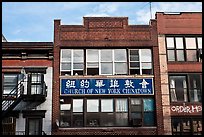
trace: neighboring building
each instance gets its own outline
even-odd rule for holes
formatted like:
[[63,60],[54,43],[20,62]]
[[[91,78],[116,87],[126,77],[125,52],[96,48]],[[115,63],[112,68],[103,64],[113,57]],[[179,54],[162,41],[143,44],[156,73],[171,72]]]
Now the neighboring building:
[[51,125],[52,103],[52,80],[53,70],[52,66],[53,54],[52,56],[53,48],[53,42],[3,42],[2,45],[2,92],[2,112],[1,116],[2,122],[2,135],[32,135],[51,134]]
[[158,33],[159,55],[160,60],[161,82],[162,99],[164,123],[164,134],[183,135],[200,135],[202,132],[202,12],[192,12],[170,13],[157,12],[156,15]]
[[3,34],[2,35],[2,42],[7,42],[7,41]]
[[54,61],[53,72],[54,76],[53,83],[53,93],[52,134],[55,135],[143,135],[159,135],[163,134],[163,121],[162,106],[160,83],[160,74],[157,29],[156,20],[150,20],[150,25],[128,25],[128,17],[84,17],[84,25],[61,25],[60,20],[54,20]]

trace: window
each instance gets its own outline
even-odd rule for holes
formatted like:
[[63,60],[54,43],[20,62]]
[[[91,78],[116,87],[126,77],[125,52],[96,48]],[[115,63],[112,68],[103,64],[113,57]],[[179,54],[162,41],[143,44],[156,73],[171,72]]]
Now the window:
[[202,135],[202,120],[201,118],[191,117],[187,118],[189,117],[183,118],[177,117],[173,117],[172,120],[172,134],[175,135]]
[[133,126],[154,126],[155,122],[154,117],[155,117],[154,112],[154,103],[153,99],[146,99],[136,98],[132,98],[131,101],[131,121]]
[[42,133],[42,118],[27,118],[27,124],[26,135],[41,135]]
[[[133,49],[129,50],[129,54],[127,54],[128,49],[85,49],[87,50],[79,49],[61,49],[60,71],[61,75],[82,75],[86,74],[87,75],[118,75],[137,74],[141,75],[146,74],[151,75],[153,74],[152,63],[152,56],[151,49]],[[130,71],[128,70],[128,66],[129,64]],[[84,56],[84,52],[86,53]]]
[[148,74],[152,74],[152,60],[151,49],[130,49],[129,52],[129,62],[130,74],[135,74],[139,75]]
[[[155,122],[154,115],[155,117],[154,100],[150,98],[141,99],[143,98],[131,98],[129,101],[129,98],[104,98],[96,99],[92,98],[74,99],[63,97],[64,99],[64,103],[61,103],[60,108],[60,127],[111,127],[115,126],[118,127],[137,126],[139,125],[135,125],[139,122],[140,126],[155,126]],[[129,110],[129,105],[131,106]]]
[[84,65],[84,51],[81,49],[61,49],[61,74],[64,75],[83,75]]
[[168,36],[166,37],[167,53],[168,57],[168,61],[198,61],[199,59],[198,51],[199,49],[202,50],[202,45],[201,47],[202,42],[202,38],[201,37],[197,37],[181,36]]
[[199,74],[186,74],[188,75],[175,76],[171,75],[170,77],[169,75],[169,83],[171,98],[171,102],[189,102],[187,101],[196,102],[200,102],[202,101],[201,96],[202,98],[201,80],[202,82],[201,75]]
[[19,78],[20,80],[20,75],[18,74],[4,74],[3,77],[4,77],[3,80],[4,78],[3,83],[4,81],[3,86],[3,94],[10,94],[12,91],[12,95],[14,93],[17,88],[16,89],[18,82]]
[[28,94],[44,94],[45,87],[44,86],[44,74],[42,73],[31,73],[29,74],[28,75],[28,88],[29,86],[28,90]]

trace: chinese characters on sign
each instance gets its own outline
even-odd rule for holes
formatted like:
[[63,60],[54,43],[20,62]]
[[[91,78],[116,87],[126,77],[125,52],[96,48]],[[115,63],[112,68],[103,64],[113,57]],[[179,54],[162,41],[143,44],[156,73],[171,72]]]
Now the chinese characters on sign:
[[151,78],[148,78],[144,79],[62,79],[61,82],[61,92],[62,96],[64,94],[145,94],[152,95],[154,94],[153,89],[153,79]]

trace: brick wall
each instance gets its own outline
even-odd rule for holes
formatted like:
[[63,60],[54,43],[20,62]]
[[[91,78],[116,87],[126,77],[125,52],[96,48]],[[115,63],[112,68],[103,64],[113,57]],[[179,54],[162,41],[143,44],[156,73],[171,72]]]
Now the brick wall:
[[[86,135],[102,135],[106,134],[109,135],[116,134],[121,135],[121,134],[125,135],[148,134],[163,134],[163,123],[162,116],[161,97],[159,63],[158,49],[157,38],[156,21],[154,20],[151,21],[151,25],[128,25],[128,18],[111,18],[85,17],[84,20],[84,25],[60,25],[60,20],[54,20],[54,60],[53,64],[54,68],[53,98],[53,102],[52,129],[52,133],[57,135],[58,134],[77,135],[75,134]],[[128,128],[124,130],[117,128],[110,132],[105,131],[101,132],[102,128],[97,130],[93,129],[88,130],[87,128],[75,129],[68,129],[64,130],[62,129],[58,129],[56,125],[56,120],[59,120],[59,105],[60,80],[59,76],[60,60],[60,48],[151,48],[153,53],[153,63],[155,78],[154,76],[155,90],[156,110],[157,128],[151,129],[137,130],[141,128]],[[109,129],[112,130],[111,126]]]

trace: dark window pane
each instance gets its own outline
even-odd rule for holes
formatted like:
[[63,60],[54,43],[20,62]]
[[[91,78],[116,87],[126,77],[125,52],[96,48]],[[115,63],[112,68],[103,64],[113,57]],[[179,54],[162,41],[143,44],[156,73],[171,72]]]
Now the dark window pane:
[[144,115],[144,125],[147,126],[154,126],[155,120],[154,113],[152,112],[145,112]]
[[70,127],[71,125],[71,116],[70,111],[60,111],[60,127]]
[[149,74],[149,75],[153,74],[152,69],[142,69],[142,74]]
[[134,112],[141,112],[142,110],[142,109],[141,105],[132,105],[131,107],[131,111]]
[[106,126],[104,127],[109,126],[114,126],[115,121],[114,123],[114,117],[113,113],[101,113],[101,119],[100,120],[101,126]]
[[116,113],[116,125],[114,126],[128,126],[128,113]]
[[99,75],[99,68],[87,68],[87,75]]
[[167,50],[168,54],[167,52],[168,56],[168,61],[175,61],[175,55],[174,50]]
[[73,126],[76,127],[82,127],[83,125],[83,113],[74,113],[73,116]]
[[95,127],[101,126],[100,125],[100,120],[99,113],[87,113],[87,118],[86,119],[87,123],[86,121],[86,126]]
[[130,62],[130,67],[139,68],[140,64],[139,62]]
[[138,119],[142,118],[142,113],[140,112],[136,113],[136,112],[132,113],[131,114],[131,119]]
[[73,75],[83,75],[83,70],[73,70]]
[[138,69],[130,69],[130,73],[131,75],[134,74],[140,75],[140,70]]
[[130,50],[130,55],[139,55],[139,50]]

